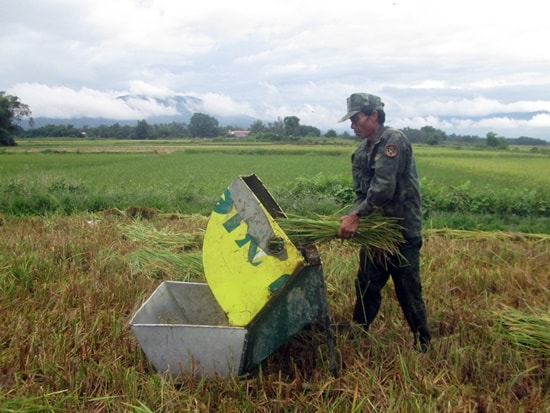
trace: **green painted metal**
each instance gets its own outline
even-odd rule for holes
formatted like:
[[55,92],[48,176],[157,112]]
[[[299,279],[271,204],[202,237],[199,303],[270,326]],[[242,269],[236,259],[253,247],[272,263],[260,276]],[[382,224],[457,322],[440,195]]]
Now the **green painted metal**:
[[334,346],[334,340],[331,330],[324,279],[321,264],[305,266],[299,273],[291,277],[287,281],[267,303],[261,311],[252,321],[248,327],[249,332],[247,339],[241,372],[249,371],[259,364],[280,347],[289,339],[301,331],[310,324],[317,323],[322,326],[326,333],[332,375],[337,376],[337,367]]

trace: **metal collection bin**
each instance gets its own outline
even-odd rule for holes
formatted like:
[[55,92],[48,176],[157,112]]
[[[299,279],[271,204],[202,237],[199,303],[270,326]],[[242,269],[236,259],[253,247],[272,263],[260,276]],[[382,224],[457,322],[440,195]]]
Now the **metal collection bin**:
[[145,302],[132,318],[130,325],[146,356],[157,371],[173,376],[183,372],[200,376],[214,373],[225,376],[239,374],[247,333],[246,328],[229,326],[227,318],[217,303],[207,284],[199,283],[164,281]]
[[[184,373],[202,376],[226,376],[241,375],[249,372],[307,325],[317,322],[326,330],[332,374],[337,374],[334,350],[334,339],[331,332],[326,293],[321,261],[316,249],[311,245],[298,250],[274,222],[273,217],[285,216],[257,178],[252,175],[237,178],[219,201],[231,206],[222,212],[228,214],[227,221],[235,222],[236,215],[247,236],[251,238],[255,256],[271,255],[271,264],[265,266],[272,274],[264,274],[261,260],[254,260],[251,254],[232,247],[234,243],[242,245],[239,239],[221,241],[227,247],[216,250],[216,244],[221,238],[234,236],[231,231],[220,231],[219,222],[212,218],[206,231],[203,252],[207,283],[163,281],[131,318],[130,326],[142,349],[156,371],[174,377]],[[253,288],[235,288],[230,292],[237,297],[224,297],[226,282],[237,279],[237,287],[249,280],[238,280],[242,275],[266,278],[254,281]],[[224,271],[223,263],[227,263],[228,275],[213,274],[213,270]],[[210,266],[205,265],[214,253],[213,260],[218,260],[218,265]],[[247,297],[256,302],[251,311],[248,305]],[[243,268],[250,269],[251,273],[237,271]],[[295,269],[291,274],[284,273],[290,268]],[[215,289],[210,281],[220,284]],[[238,196],[242,200],[231,203]],[[279,260],[283,266],[276,267]],[[209,231],[214,236],[207,237]]]

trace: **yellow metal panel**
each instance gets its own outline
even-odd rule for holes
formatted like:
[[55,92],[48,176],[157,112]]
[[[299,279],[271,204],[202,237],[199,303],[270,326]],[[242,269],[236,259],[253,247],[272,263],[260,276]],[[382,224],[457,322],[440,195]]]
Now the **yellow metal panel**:
[[281,253],[275,254],[264,251],[248,233],[249,224],[243,220],[232,199],[229,187],[221,197],[210,217],[203,241],[203,263],[205,276],[215,298],[228,317],[229,323],[234,326],[246,326],[270,299],[271,295],[284,281],[288,277],[296,273],[305,263],[304,258],[271,216],[256,198],[258,205],[267,218],[275,237],[282,245]]

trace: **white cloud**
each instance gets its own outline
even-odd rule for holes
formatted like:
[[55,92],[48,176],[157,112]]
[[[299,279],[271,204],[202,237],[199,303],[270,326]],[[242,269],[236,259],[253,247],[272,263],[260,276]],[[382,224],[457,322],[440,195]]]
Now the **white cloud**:
[[549,112],[544,114],[538,114],[533,117],[529,122],[529,126],[530,126],[534,128],[550,128],[550,116]]
[[138,95],[142,95],[160,98],[167,98],[172,97],[176,94],[174,91],[162,85],[153,85],[140,80],[129,81],[130,84],[129,89],[129,94]]
[[207,94],[197,95],[202,101],[202,105],[198,109],[211,113],[226,116],[231,116],[244,115],[255,116],[254,110],[246,103],[238,103],[229,96],[213,93],[205,93]]
[[[104,92],[85,88],[77,90],[56,86],[52,87],[42,84],[24,83],[13,86],[9,93],[17,96],[30,107],[34,117],[61,118],[88,117],[103,117],[121,120],[142,119],[150,116],[169,115],[177,115],[177,111],[172,108],[164,106],[153,100],[144,101],[135,99],[128,102],[116,99],[122,93],[113,91]],[[37,114],[34,108],[40,108]]]

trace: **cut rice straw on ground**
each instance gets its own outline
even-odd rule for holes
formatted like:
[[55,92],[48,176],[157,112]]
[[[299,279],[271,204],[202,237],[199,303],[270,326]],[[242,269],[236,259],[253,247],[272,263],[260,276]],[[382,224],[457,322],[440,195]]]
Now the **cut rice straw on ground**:
[[428,237],[431,236],[440,236],[446,239],[477,240],[492,240],[515,241],[522,241],[545,242],[550,240],[550,234],[537,234],[513,232],[488,231],[470,230],[463,230],[443,228],[444,229],[428,229],[424,230],[424,236]]
[[156,273],[161,271],[166,272],[181,281],[187,281],[201,278],[203,273],[202,254],[200,251],[194,252],[176,252],[164,249],[156,249],[144,247],[133,252],[130,256],[130,260],[134,271],[146,270],[148,272]]
[[121,229],[131,242],[141,242],[156,247],[166,249],[174,249],[179,250],[199,247],[202,243],[203,233],[201,232],[188,233],[182,232],[176,232],[169,229],[157,229],[151,224],[147,224],[139,221],[135,221],[130,225],[121,226]]
[[188,233],[175,231],[170,229],[158,229],[153,225],[136,221],[129,225],[121,226],[122,230],[131,242],[140,243],[142,247],[132,252],[129,258],[133,271],[138,272],[144,271],[155,274],[161,272],[167,273],[179,280],[185,281],[200,278],[203,272],[202,259],[202,253],[198,248],[202,245],[203,232]]
[[[364,247],[370,259],[380,261],[390,255],[399,255],[399,246],[404,240],[401,227],[397,218],[386,217],[378,213],[375,213],[365,217],[361,217],[358,230],[355,236],[344,241],[360,247]],[[338,232],[340,225],[340,219],[333,217],[319,217],[315,219],[289,215],[287,218],[278,219],[277,222],[292,242],[298,246],[318,244],[338,239]]]
[[533,349],[547,357],[550,356],[550,315],[548,310],[532,311],[528,313],[511,308],[506,307],[502,313],[497,314],[498,320],[499,332],[504,338],[521,347]]

